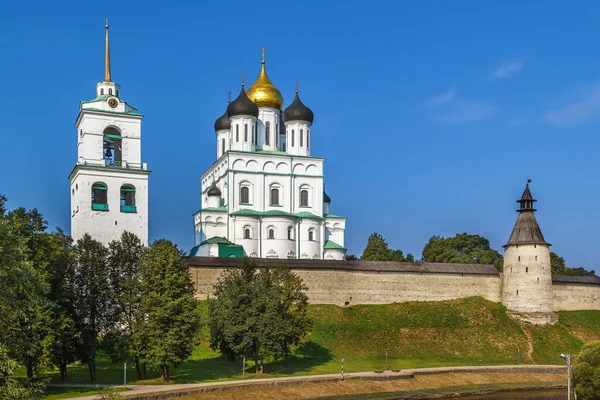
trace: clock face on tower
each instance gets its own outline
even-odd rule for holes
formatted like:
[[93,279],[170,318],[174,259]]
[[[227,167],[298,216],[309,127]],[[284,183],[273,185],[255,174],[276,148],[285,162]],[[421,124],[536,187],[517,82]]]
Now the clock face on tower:
[[108,105],[112,108],[116,108],[118,106],[118,102],[116,98],[110,98],[108,101]]

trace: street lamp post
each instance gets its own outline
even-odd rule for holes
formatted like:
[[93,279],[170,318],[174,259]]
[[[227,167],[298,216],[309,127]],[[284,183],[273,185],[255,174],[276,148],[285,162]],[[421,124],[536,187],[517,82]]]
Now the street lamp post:
[[567,361],[568,385],[568,395],[567,400],[571,400],[571,354],[565,354],[563,353],[559,356]]
[[344,358],[342,358],[341,361],[341,376],[343,382],[344,380]]

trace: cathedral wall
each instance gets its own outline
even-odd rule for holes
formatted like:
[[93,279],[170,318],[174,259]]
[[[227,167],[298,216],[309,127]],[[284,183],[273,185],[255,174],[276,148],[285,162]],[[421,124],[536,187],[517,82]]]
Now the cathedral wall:
[[576,284],[554,283],[553,286],[554,310],[559,311],[586,310],[600,310],[600,285],[596,284]]

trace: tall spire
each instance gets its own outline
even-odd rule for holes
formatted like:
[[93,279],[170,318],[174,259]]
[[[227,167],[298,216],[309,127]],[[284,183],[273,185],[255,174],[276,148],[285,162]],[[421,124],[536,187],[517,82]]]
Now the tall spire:
[[111,77],[110,55],[109,38],[109,28],[108,19],[106,19],[105,27],[106,31],[106,38],[105,59],[105,76],[104,81],[107,82],[112,82]]
[[550,244],[546,242],[536,219],[534,212],[537,210],[533,208],[533,203],[536,201],[533,197],[529,188],[530,178],[527,183],[521,199],[516,201],[521,204],[518,210],[519,214],[510,237],[507,243],[504,247],[512,245],[537,244],[550,246]]

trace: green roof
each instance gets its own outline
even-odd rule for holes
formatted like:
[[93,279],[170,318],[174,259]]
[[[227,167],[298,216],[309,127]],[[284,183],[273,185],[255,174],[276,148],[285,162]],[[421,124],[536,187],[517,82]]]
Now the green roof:
[[93,111],[106,113],[113,114],[127,115],[138,116],[143,116],[142,114],[133,112],[121,112],[104,110],[96,108],[85,108],[81,110],[84,111]]
[[80,104],[85,104],[108,100],[109,97],[114,97],[118,99],[121,103],[125,103],[128,106],[138,111],[138,107],[133,106],[129,104],[124,101],[119,97],[112,95],[101,95],[91,100],[85,101],[80,101]]
[[324,249],[336,249],[347,250],[344,247],[330,240],[326,242],[324,246]]
[[208,244],[222,244],[233,245],[233,243],[223,237],[212,237],[202,242],[199,246],[202,246]]
[[324,218],[327,219],[331,218],[338,219],[348,219],[345,217],[340,216],[333,214],[328,214],[324,215]]
[[299,218],[322,219],[323,218],[309,212],[302,212],[294,214],[278,210],[271,210],[263,212],[253,210],[249,209],[242,209],[231,213],[231,215],[240,216],[279,216]]

